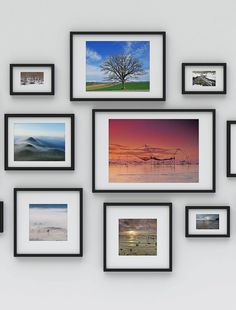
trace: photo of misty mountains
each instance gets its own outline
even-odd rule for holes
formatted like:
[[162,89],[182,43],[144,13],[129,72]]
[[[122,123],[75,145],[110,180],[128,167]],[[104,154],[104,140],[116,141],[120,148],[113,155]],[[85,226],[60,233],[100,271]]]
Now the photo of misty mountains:
[[65,123],[14,123],[14,160],[17,161],[65,161]]

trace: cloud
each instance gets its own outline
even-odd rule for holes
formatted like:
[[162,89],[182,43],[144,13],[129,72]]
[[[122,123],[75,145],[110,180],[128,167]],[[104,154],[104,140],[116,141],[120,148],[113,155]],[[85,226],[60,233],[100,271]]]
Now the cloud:
[[141,46],[137,47],[137,45],[135,41],[134,42],[130,41],[127,41],[124,47],[124,53],[130,55],[132,54],[134,57],[139,58],[143,56],[148,50],[149,46],[149,42],[142,42]]
[[91,65],[87,64],[86,69],[86,81],[89,82],[100,82],[104,80],[104,77],[99,67],[100,66]]
[[132,47],[133,43],[131,41],[127,41],[125,46],[124,47],[124,53],[127,54],[131,54],[132,52]]
[[94,61],[96,62],[101,60],[102,59],[101,55],[100,55],[95,51],[91,50],[93,49],[87,48],[86,51],[86,56],[89,60]]
[[150,233],[155,233],[157,230],[157,219],[119,219],[119,230],[121,234],[126,232],[129,231],[141,232]]

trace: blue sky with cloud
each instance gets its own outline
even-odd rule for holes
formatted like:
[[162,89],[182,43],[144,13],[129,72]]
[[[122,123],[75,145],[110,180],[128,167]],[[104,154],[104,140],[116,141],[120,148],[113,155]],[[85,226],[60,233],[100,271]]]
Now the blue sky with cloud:
[[27,136],[40,137],[44,136],[49,137],[64,137],[65,135],[65,123],[15,123],[14,126],[14,133],[15,137]]
[[139,59],[142,64],[145,71],[145,74],[133,80],[138,81],[149,81],[150,52],[150,41],[86,41],[86,82],[104,82],[105,77],[104,73],[100,71],[100,66],[108,56],[111,56],[123,54],[129,54]]

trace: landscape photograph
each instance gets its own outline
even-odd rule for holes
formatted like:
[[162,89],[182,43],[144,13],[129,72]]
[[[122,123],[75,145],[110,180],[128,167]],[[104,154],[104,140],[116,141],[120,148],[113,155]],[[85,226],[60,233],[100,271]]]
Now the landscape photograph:
[[149,75],[150,67],[150,41],[86,41],[86,91],[121,91],[125,92],[130,91],[150,91],[150,79]]
[[122,256],[157,256],[157,219],[119,219],[119,255]]
[[44,82],[44,72],[22,72],[20,73],[21,79],[21,85],[31,85],[35,84],[42,85]]
[[109,119],[109,183],[197,183],[199,180],[199,123],[198,119]]
[[17,161],[65,161],[65,123],[14,123],[14,160]]
[[67,204],[29,204],[29,241],[65,241],[68,239],[67,232],[67,213],[68,209]]
[[207,87],[205,86],[212,87],[216,86],[216,71],[207,71],[203,70],[201,71],[193,71],[192,74],[192,85],[195,86],[195,85],[200,86]]
[[219,214],[197,214],[196,217],[196,229],[219,229]]

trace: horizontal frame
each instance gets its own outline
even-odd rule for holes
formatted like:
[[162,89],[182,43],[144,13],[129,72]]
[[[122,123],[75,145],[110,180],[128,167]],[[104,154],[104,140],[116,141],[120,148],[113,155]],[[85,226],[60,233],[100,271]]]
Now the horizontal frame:
[[[111,203],[107,202],[103,204],[103,271],[106,272],[171,272],[172,270],[172,265],[173,263],[172,254],[173,253],[172,248],[172,203],[140,203]],[[107,208],[110,206],[161,206],[165,206],[169,207],[169,268],[115,268],[107,268],[107,249],[106,251],[107,243],[106,241],[107,231],[106,225],[107,221]]]
[[[103,32],[99,31],[91,32],[87,32],[71,31],[70,34],[70,101],[118,101],[122,100],[127,101],[165,101],[166,99],[166,32],[162,31],[158,31],[138,32],[140,31],[134,32],[124,32],[120,31],[116,32],[110,31],[112,32]],[[119,98],[84,98],[74,97],[73,94],[73,40],[73,36],[75,35],[162,35],[163,37],[163,69],[162,73],[163,83],[163,87],[162,91],[163,95],[161,98]]]
[[[92,112],[92,192],[95,193],[125,193],[123,192],[130,193],[214,193],[216,190],[216,136],[215,132],[216,124],[215,116],[216,112],[215,109],[111,109],[113,110],[107,109],[93,109]],[[96,156],[95,147],[95,129],[96,125],[95,120],[96,113],[100,112],[194,112],[211,112],[213,120],[212,137],[212,147],[213,151],[212,162],[212,189],[202,190],[125,190],[127,189],[120,190],[116,190],[96,189],[95,178],[96,180],[96,173],[95,160]]]
[[[55,65],[53,64],[17,64],[13,63],[15,64],[10,64],[10,95],[21,95],[25,96],[32,95],[54,95],[55,93]],[[13,73],[14,67],[47,67],[51,68],[51,91],[47,92],[16,92],[14,91],[13,78]]]
[[236,125],[236,121],[232,120],[228,120],[230,121],[227,121],[227,135],[226,139],[227,143],[227,164],[226,171],[227,177],[236,177],[236,173],[232,173],[231,170],[231,127],[232,125]]
[[[75,165],[74,161],[75,143],[74,138],[75,140],[75,118],[74,114],[5,114],[4,117],[4,124],[5,132],[4,136],[5,142],[4,140],[5,145],[4,164],[4,169],[7,170],[74,170]],[[71,122],[71,159],[70,157],[71,162],[71,166],[69,167],[16,167],[10,167],[8,164],[8,157],[9,153],[8,146],[8,119],[12,117],[27,117],[32,118],[37,117],[46,117],[51,118],[55,117],[70,118]]]
[[[82,257],[83,255],[83,189],[81,188],[14,188],[14,257]],[[36,191],[40,192],[47,191],[45,192],[52,191],[60,191],[58,192],[66,191],[64,192],[72,191],[76,191],[80,193],[80,253],[76,254],[23,254],[19,254],[17,251],[17,193],[21,191]]]
[[[199,95],[216,94],[226,94],[227,86],[227,64],[225,63],[182,63],[182,94],[190,94]],[[188,66],[222,66],[223,68],[223,75],[224,73],[223,82],[223,90],[221,91],[186,91],[185,88],[185,68]]]
[[[230,237],[230,207],[228,206],[186,206],[185,209],[185,237],[198,238],[215,238]],[[226,210],[227,212],[227,233],[225,234],[198,234],[190,234],[189,231],[189,211],[192,210],[197,210],[195,209],[204,210],[208,209],[215,210]]]

